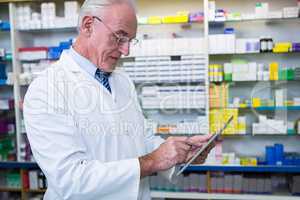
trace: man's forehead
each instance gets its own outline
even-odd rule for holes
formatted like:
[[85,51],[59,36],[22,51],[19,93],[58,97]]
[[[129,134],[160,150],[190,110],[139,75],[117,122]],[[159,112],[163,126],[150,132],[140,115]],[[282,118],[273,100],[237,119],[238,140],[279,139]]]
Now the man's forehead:
[[127,7],[126,9],[126,6],[122,7],[117,5],[115,7],[114,5],[109,8],[103,13],[103,20],[116,31],[120,31],[120,33],[124,32],[124,35],[135,35],[137,26],[137,21],[136,16],[134,10]]

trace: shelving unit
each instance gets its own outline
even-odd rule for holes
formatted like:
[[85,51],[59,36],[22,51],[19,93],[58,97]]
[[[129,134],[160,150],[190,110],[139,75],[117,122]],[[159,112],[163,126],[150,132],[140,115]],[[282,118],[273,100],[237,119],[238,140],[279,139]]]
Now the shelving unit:
[[290,200],[297,200],[300,198],[286,195],[261,195],[241,194],[227,194],[209,193],[211,194],[205,193],[196,193],[188,192],[190,193],[182,192],[151,192],[152,199],[153,198],[161,198],[182,199],[205,199],[226,200],[283,200],[281,199]]
[[[300,18],[265,18],[241,20],[229,20],[222,22],[213,22],[208,20],[209,4],[208,0],[191,0],[183,2],[178,0],[155,1],[137,0],[138,15],[142,17],[160,15],[172,15],[181,10],[196,11],[204,11],[204,21],[196,23],[161,24],[152,25],[139,24],[138,36],[142,43],[151,40],[166,38],[174,40],[183,39],[201,39],[197,45],[199,51],[192,52],[188,46],[174,50],[170,53],[163,52],[157,47],[161,44],[151,46],[143,55],[133,54],[121,59],[121,65],[127,62],[134,62],[143,58],[147,59],[160,56],[173,58],[183,56],[189,56],[194,55],[201,56],[205,78],[198,80],[160,81],[156,79],[151,81],[135,81],[136,87],[140,89],[146,86],[181,86],[192,85],[205,87],[205,108],[192,108],[175,109],[164,107],[144,108],[144,112],[149,121],[155,121],[161,123],[176,123],[183,119],[192,120],[199,116],[207,116],[206,124],[209,124],[209,117],[211,109],[223,109],[228,107],[209,108],[209,86],[215,84],[222,84],[218,82],[208,82],[208,64],[223,64],[234,58],[245,58],[251,61],[268,62],[272,60],[290,65],[299,63],[299,52],[275,53],[229,53],[209,54],[209,35],[223,32],[224,28],[231,27],[235,28],[237,36],[250,38],[269,34],[279,41],[295,41],[300,42],[298,34]],[[44,1],[34,0],[18,0],[0,1],[0,6],[7,4],[7,19],[11,24],[11,32],[0,32],[0,42],[2,36],[11,38],[10,44],[12,53],[12,60],[5,60],[13,73],[13,91],[11,85],[0,86],[0,92],[4,91],[15,98],[16,148],[17,162],[0,162],[0,169],[18,169],[23,177],[24,171],[38,169],[38,164],[24,162],[23,149],[26,136],[22,122],[22,108],[21,103],[27,89],[28,84],[21,83],[20,78],[22,71],[22,62],[18,58],[18,49],[22,47],[41,46],[50,46],[57,45],[59,41],[64,41],[76,36],[77,27],[47,28],[21,30],[17,29],[17,8],[21,3],[30,2],[37,5]],[[258,119],[252,111],[265,113],[269,116],[274,113],[280,117],[285,116],[289,119],[294,120],[300,117],[297,112],[300,108],[299,106],[278,107],[274,106],[262,106],[260,107],[238,107],[239,111],[250,119],[247,125],[247,135],[224,135],[224,152],[235,152],[239,155],[254,156],[261,156],[265,146],[277,143],[282,143],[287,146],[290,151],[300,152],[298,135],[252,135],[248,128]],[[217,194],[211,193],[207,194],[180,192],[154,192],[150,194],[155,198],[200,199],[264,199],[296,199],[298,197],[274,195],[230,194]],[[185,172],[212,172],[216,171],[227,172],[292,173],[300,173],[300,167],[278,166],[256,167],[224,166],[192,166]],[[240,81],[231,82],[229,88],[231,96],[246,96],[258,84],[271,84],[277,86],[281,83],[287,83],[298,96],[300,92],[297,88],[298,80],[279,80],[277,81]],[[246,13],[255,6],[255,2],[248,0],[242,2],[237,0],[216,0],[217,8],[223,8],[233,11],[238,10]],[[22,188],[18,189],[10,188],[0,188],[0,192],[12,192],[21,193],[23,199],[27,198],[28,193],[44,193],[46,190],[30,190]],[[285,6],[294,6],[296,1],[292,0],[286,1],[282,0],[276,1],[264,0],[279,9]],[[188,135],[183,133],[181,134],[158,134],[164,137],[172,135]],[[157,56],[151,48],[162,54]],[[200,133],[205,135],[209,131]],[[281,112],[289,112],[285,115]],[[146,39],[145,35],[151,36]],[[59,5],[63,3],[56,1]]]

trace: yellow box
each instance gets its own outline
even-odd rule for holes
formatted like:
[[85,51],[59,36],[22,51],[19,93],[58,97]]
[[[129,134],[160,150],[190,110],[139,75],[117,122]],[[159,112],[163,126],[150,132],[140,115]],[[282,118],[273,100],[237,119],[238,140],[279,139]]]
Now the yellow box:
[[285,102],[284,100],[284,106],[294,106],[294,101],[290,100],[286,100]]
[[210,113],[210,131],[212,134],[215,133],[221,129],[229,118],[234,115],[234,119],[233,120],[228,126],[224,132],[223,135],[230,135],[238,133],[238,109],[212,109]]
[[177,16],[166,16],[162,18],[162,23],[165,24],[183,23],[188,23],[189,18],[188,15],[179,15]]
[[261,102],[260,98],[252,98],[252,107],[256,108],[261,106]]
[[149,17],[148,18],[148,24],[161,24],[162,22],[162,18],[159,16],[151,16]]
[[238,123],[238,128],[239,132],[242,132],[246,130],[246,123]]
[[255,158],[251,158],[249,159],[250,161],[249,165],[253,166],[257,166],[257,159]]
[[292,47],[292,43],[287,42],[285,43],[276,43],[273,49],[273,52],[276,53],[282,53],[289,52]]
[[247,108],[247,104],[245,103],[240,103],[239,106],[241,108]]
[[279,70],[279,64],[276,62],[274,62],[269,65],[270,75],[270,80],[274,81],[279,79],[279,72],[278,74]]

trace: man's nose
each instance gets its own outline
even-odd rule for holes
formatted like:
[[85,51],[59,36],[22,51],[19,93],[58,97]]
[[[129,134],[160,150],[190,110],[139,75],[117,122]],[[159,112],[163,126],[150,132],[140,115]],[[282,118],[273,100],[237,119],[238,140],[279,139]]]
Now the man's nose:
[[130,42],[127,42],[119,46],[119,51],[123,54],[121,55],[128,56],[130,52]]

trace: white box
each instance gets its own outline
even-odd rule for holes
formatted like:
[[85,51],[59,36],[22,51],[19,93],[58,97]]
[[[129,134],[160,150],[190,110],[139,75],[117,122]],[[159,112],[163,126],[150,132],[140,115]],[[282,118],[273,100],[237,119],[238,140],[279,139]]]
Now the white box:
[[242,184],[242,192],[244,193],[248,193],[249,191],[249,179],[245,177],[243,177]]
[[286,18],[297,18],[299,14],[299,8],[297,7],[287,7],[283,8],[283,17]]
[[276,106],[284,106],[284,99],[285,95],[283,94],[287,93],[282,89],[279,89],[275,91],[275,102]]
[[243,182],[243,178],[242,175],[234,175],[233,180],[234,178],[233,183],[233,192],[236,193],[241,193],[242,189]]
[[208,20],[211,21],[215,21],[216,9],[216,5],[215,1],[209,1],[208,8],[209,6],[209,15]]
[[29,171],[29,188],[32,189],[38,189],[38,172],[36,171]]
[[283,12],[281,11],[271,11],[273,12],[269,12],[267,16],[267,18],[272,19],[279,19],[283,18]]
[[227,174],[225,175],[224,188],[224,192],[227,193],[231,193],[233,190],[233,182],[234,180],[233,175]]

